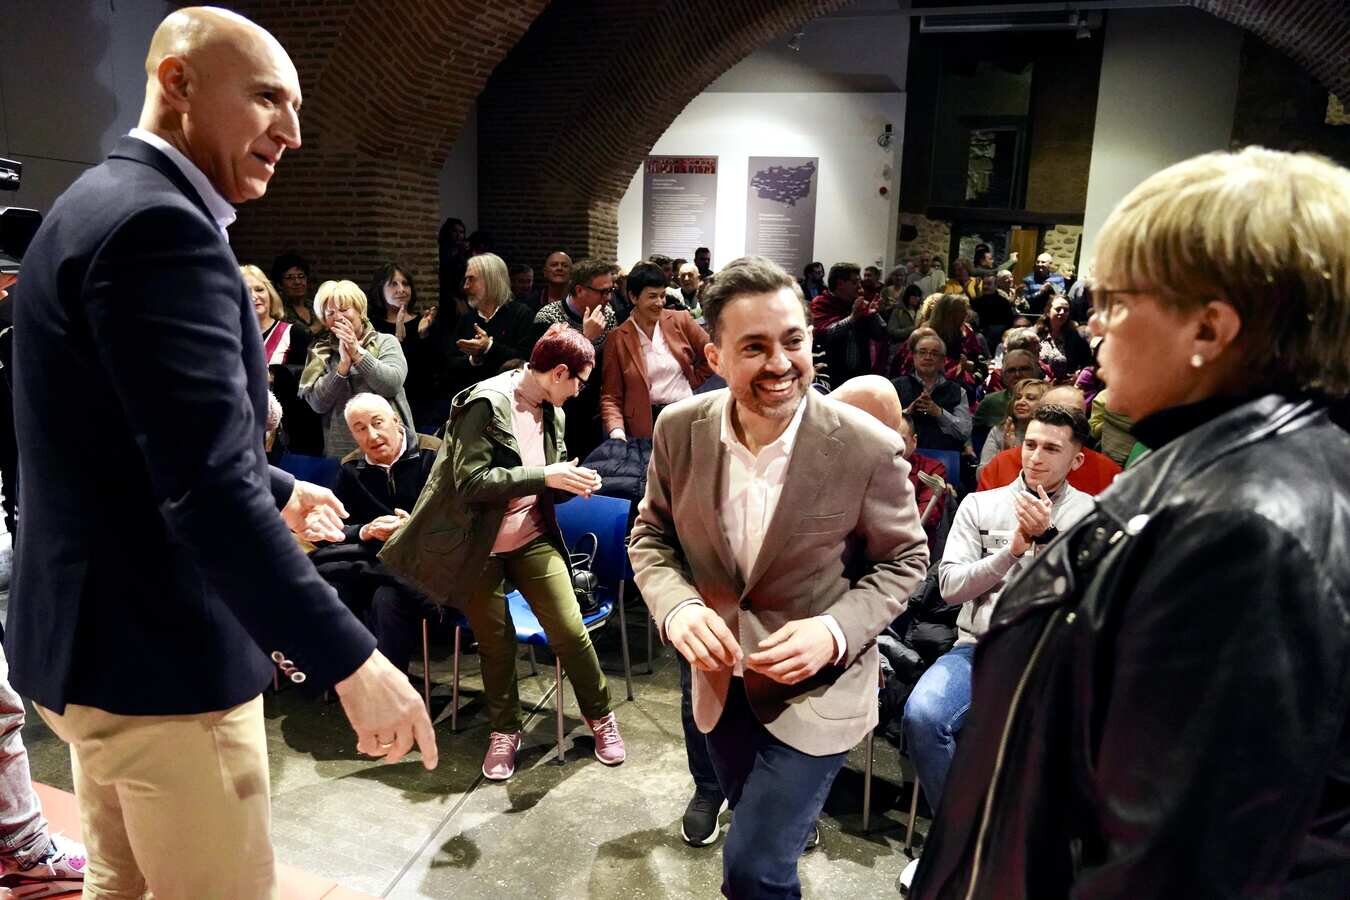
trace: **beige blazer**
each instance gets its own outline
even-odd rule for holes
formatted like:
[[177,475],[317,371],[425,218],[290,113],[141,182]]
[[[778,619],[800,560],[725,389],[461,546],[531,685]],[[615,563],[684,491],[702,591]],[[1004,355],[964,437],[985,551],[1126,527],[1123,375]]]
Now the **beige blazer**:
[[[867,414],[811,392],[788,467],[784,487],[753,571],[746,578],[739,573],[718,512],[724,492],[725,449],[720,440],[721,417],[730,395],[725,388],[670,406],[657,421],[646,492],[633,529],[630,554],[639,588],[660,627],[676,604],[697,596],[721,616],[747,655],[787,621],[828,613],[836,618],[848,645],[844,660],[793,686],[783,685],[747,669],[743,679],[754,714],[777,739],[814,756],[843,752],[857,744],[878,722],[878,655],[875,638],[902,610],[926,573],[928,554],[899,437]],[[700,731],[711,732],[724,710],[732,671],[706,672],[693,669],[693,712]]]

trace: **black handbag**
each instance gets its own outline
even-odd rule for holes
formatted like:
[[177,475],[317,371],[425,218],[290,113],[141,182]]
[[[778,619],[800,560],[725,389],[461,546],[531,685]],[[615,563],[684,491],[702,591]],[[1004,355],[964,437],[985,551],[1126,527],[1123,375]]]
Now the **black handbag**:
[[598,535],[589,532],[582,535],[578,541],[578,547],[587,537],[593,542],[589,553],[578,550],[568,551],[571,562],[571,578],[573,587],[582,615],[591,615],[598,610],[600,603],[598,592],[599,582],[592,570],[595,555],[598,551]]

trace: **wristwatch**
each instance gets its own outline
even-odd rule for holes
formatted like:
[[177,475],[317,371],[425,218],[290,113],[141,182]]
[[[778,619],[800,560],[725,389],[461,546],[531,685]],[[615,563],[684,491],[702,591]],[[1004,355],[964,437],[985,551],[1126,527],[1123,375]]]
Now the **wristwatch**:
[[1051,525],[1045,532],[1033,539],[1032,543],[1038,546],[1043,546],[1048,544],[1054,540],[1059,535],[1059,531],[1055,526]]

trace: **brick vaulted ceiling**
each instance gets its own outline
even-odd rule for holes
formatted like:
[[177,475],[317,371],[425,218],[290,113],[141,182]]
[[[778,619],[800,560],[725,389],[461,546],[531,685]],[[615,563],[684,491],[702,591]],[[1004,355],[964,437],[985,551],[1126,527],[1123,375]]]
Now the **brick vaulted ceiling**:
[[240,259],[267,267],[277,253],[296,249],[309,258],[319,278],[351,278],[363,284],[382,260],[398,258],[422,277],[419,288],[426,296],[435,297],[436,231],[440,220],[438,175],[472,105],[490,75],[546,5],[547,0],[246,0],[235,7],[271,31],[289,51],[300,73],[304,102],[301,116],[303,147],[284,158],[266,198],[240,208],[240,220],[232,229],[232,242]]
[[[711,82],[754,50],[808,20],[846,6],[849,0],[485,0],[240,0],[234,6],[272,31],[293,55],[305,94],[303,150],[287,156],[267,197],[244,207],[231,235],[241,260],[267,265],[278,251],[296,249],[310,256],[320,278],[350,277],[362,282],[385,258],[401,258],[418,274],[422,296],[434,297],[440,170],[475,100],[479,101],[479,220],[509,258],[536,262],[557,245],[579,255],[613,256],[617,240],[617,204],[642,159],[684,106]],[[1344,0],[1185,0],[1189,4],[1250,31],[1296,60],[1333,92],[1350,98],[1350,20]]]

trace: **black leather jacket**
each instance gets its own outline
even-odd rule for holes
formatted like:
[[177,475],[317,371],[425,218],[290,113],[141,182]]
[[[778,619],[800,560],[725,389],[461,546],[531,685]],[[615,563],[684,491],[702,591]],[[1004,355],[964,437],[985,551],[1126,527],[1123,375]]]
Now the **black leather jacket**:
[[1139,462],[1097,498],[1097,510],[1055,541],[1003,596],[975,657],[972,706],[911,894],[918,898],[1061,898],[1350,897],[1350,522],[1350,434],[1331,421],[1325,404],[1270,395],[1241,405],[1183,434]]

